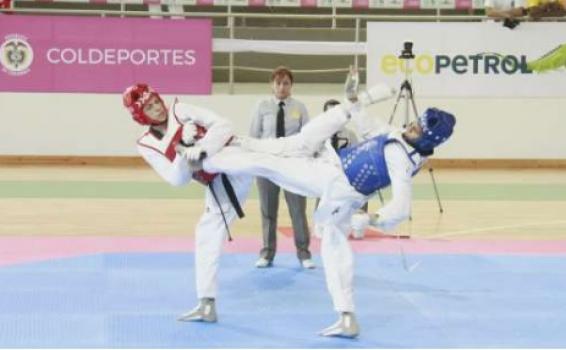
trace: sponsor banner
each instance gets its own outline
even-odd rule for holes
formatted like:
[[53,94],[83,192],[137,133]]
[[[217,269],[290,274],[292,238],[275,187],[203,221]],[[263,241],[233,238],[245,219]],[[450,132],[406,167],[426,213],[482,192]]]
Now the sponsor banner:
[[[473,7],[472,0],[456,0],[455,3],[455,8],[458,9],[472,9]],[[450,4],[445,8],[451,8],[452,2],[450,1],[446,1],[447,4]]]
[[317,0],[301,0],[300,3],[300,7],[317,7]]
[[136,82],[147,82],[163,93],[210,94],[212,85],[212,25],[209,19],[173,20],[130,18],[98,18],[43,16],[4,16],[0,22],[0,91],[21,92],[78,92],[111,93],[121,92],[129,85]]
[[419,9],[420,7],[420,0],[404,0],[403,4],[403,8],[406,9]]
[[353,0],[352,3],[352,7],[355,8],[368,8],[369,6],[369,0]]
[[[563,23],[522,23],[513,30],[504,27],[498,22],[474,23],[395,23],[367,23],[367,69],[368,85],[383,82],[399,87],[406,78],[411,81],[416,95],[434,97],[561,97],[566,83],[566,73],[564,69],[541,74],[531,72],[527,67],[527,62],[534,61],[566,42]],[[414,59],[403,59],[399,58],[406,41],[413,42]]]

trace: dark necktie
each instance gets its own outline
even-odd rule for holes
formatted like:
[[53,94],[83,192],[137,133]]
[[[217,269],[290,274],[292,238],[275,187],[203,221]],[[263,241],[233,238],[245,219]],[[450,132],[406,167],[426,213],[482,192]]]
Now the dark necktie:
[[279,109],[277,113],[276,132],[276,136],[277,138],[286,136],[285,135],[285,122],[284,118],[285,118],[284,108],[283,108],[285,104],[283,101],[279,101]]

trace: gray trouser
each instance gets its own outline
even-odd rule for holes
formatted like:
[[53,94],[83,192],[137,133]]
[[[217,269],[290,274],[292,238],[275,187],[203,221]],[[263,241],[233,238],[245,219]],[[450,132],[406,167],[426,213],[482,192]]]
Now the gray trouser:
[[[270,261],[274,258],[276,251],[276,237],[280,187],[268,180],[261,178],[257,178],[257,182],[260,202],[262,220],[263,246],[260,255]],[[310,242],[310,237],[306,215],[306,198],[288,191],[284,191],[284,193],[292,223],[294,234],[294,239],[298,258],[302,260],[311,258],[311,254],[308,249]]]

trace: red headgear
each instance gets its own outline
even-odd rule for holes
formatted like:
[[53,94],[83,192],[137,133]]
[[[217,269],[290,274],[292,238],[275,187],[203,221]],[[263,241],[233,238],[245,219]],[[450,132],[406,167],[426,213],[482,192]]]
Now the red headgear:
[[138,83],[127,88],[123,94],[123,104],[130,112],[134,120],[140,124],[144,125],[159,124],[161,122],[155,121],[146,115],[143,110],[145,106],[151,97],[154,96],[158,99],[165,109],[165,105],[159,94],[146,84]]

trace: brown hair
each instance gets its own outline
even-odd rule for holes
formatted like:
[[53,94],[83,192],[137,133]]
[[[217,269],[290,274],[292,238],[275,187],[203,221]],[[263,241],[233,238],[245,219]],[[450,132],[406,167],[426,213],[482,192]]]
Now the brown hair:
[[270,82],[272,82],[277,78],[288,76],[290,80],[293,85],[294,80],[293,75],[290,69],[284,66],[278,66],[272,71]]

